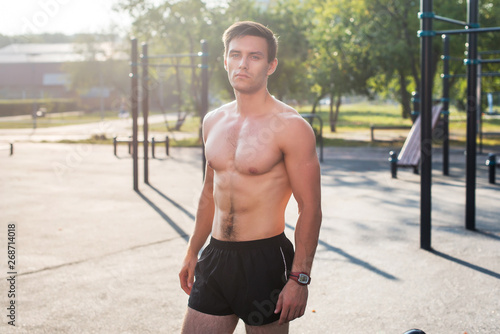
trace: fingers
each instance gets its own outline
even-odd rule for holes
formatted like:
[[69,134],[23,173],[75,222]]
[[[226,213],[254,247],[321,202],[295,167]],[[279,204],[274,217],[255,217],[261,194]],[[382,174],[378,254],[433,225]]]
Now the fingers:
[[281,312],[283,303],[283,298],[282,293],[280,293],[278,299],[274,313],[277,314],[280,312]]
[[295,319],[303,316],[305,312],[305,305],[301,304],[296,300],[286,300],[283,296],[283,292],[279,296],[278,301],[276,307],[275,313],[279,313],[281,311],[279,322],[280,325],[291,321]]
[[195,256],[192,260],[189,256],[186,256],[186,258],[179,273],[179,278],[181,287],[186,293],[186,294],[190,295],[194,281],[194,277],[195,269],[197,261],[197,259]]
[[179,279],[182,290],[184,290],[188,295],[189,293],[187,283],[187,273],[185,270],[181,270],[181,271],[179,274]]
[[298,308],[294,309],[293,307],[289,308],[284,307],[281,313],[280,319],[279,320],[279,324],[281,325],[303,316],[306,310],[302,308]]
[[194,281],[194,272],[192,271],[190,271],[188,275],[188,277],[187,284],[189,289],[189,293],[187,294],[190,294]]
[[187,269],[183,269],[179,274],[180,283],[181,287],[186,294],[190,295],[192,287],[194,281],[194,277],[193,274],[189,273]]
[[279,321],[279,325],[285,324],[286,320],[285,312],[282,311],[283,307],[283,297],[282,293],[280,293],[276,306],[274,313],[277,314],[281,312],[280,318]]

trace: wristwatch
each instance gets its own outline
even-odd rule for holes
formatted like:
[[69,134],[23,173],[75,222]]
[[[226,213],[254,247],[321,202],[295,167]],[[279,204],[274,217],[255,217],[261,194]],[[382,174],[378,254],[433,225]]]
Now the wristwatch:
[[291,280],[292,279],[294,280],[301,285],[309,285],[311,281],[311,277],[307,274],[303,272],[300,273],[296,272],[291,272],[289,275]]

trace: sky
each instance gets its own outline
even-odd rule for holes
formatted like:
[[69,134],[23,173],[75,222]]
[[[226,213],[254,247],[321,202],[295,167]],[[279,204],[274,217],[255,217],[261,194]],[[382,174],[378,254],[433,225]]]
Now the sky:
[[117,13],[112,10],[113,5],[120,0],[13,0],[5,4],[5,9],[0,11],[0,34],[7,35],[19,35],[49,33],[62,33],[66,34],[106,32],[110,32],[110,27],[115,26],[126,28],[130,26],[130,18],[125,14],[121,14]]

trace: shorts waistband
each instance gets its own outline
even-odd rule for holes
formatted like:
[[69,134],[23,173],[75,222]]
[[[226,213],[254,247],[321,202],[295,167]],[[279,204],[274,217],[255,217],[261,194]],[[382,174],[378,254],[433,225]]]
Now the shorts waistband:
[[210,245],[215,248],[224,249],[236,249],[234,250],[243,249],[249,249],[270,246],[282,245],[284,241],[288,240],[283,231],[282,233],[273,237],[262,239],[246,241],[224,241],[216,239],[211,237],[210,241]]

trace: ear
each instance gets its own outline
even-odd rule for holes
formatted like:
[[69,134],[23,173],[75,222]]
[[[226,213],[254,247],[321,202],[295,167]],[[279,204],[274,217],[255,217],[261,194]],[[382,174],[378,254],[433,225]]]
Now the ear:
[[278,59],[276,57],[270,64],[269,62],[269,67],[267,73],[268,76],[272,75],[275,71],[277,67],[278,63]]
[[227,68],[227,59],[225,55],[224,58],[224,68],[227,72],[228,69]]

